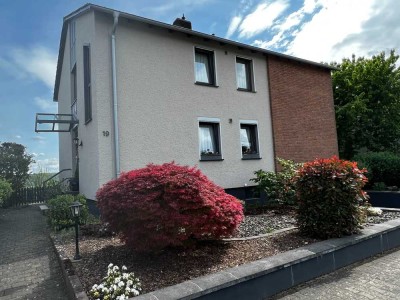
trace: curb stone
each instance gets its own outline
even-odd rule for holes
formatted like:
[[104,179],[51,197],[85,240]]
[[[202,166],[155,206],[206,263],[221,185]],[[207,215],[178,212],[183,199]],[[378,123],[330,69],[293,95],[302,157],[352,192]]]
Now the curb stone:
[[89,300],[85,292],[82,284],[78,277],[75,273],[72,262],[66,255],[63,250],[57,248],[56,243],[57,239],[58,238],[50,234],[50,239],[55,250],[57,258],[59,262],[61,267],[69,298],[75,300]]

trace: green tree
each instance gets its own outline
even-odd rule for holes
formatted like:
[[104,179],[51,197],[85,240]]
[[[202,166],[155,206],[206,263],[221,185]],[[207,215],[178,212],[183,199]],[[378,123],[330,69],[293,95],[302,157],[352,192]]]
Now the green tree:
[[341,63],[332,63],[338,69],[332,73],[334,101],[336,116],[339,150],[341,157],[350,159],[361,150],[378,151],[384,150],[397,151],[399,147],[400,135],[400,71],[396,64],[399,57],[393,49],[388,56],[383,52],[371,58],[357,57],[353,54],[352,59],[343,59]]
[[29,165],[34,162],[31,155],[26,152],[25,146],[15,143],[8,142],[4,142],[0,144],[0,176],[10,182],[14,190],[17,190],[23,187],[25,183],[29,176]]

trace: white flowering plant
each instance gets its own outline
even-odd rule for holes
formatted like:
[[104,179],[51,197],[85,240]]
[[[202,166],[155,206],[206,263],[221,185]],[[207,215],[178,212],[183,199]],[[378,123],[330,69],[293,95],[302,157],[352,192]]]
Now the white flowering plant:
[[128,273],[126,266],[122,266],[121,271],[118,266],[114,266],[111,262],[108,266],[107,276],[103,278],[103,282],[100,284],[95,284],[89,292],[90,298],[96,300],[124,300],[130,297],[138,296],[141,291],[141,284],[138,278],[136,278],[132,272]]

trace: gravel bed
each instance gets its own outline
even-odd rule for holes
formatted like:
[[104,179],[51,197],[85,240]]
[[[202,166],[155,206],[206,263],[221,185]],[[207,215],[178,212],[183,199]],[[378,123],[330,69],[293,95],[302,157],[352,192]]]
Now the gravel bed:
[[284,213],[278,211],[272,210],[260,215],[246,215],[244,221],[240,225],[237,233],[234,237],[246,237],[255,236],[263,234],[270,233],[276,230],[296,226],[295,213],[292,211],[288,211]]
[[369,225],[382,223],[390,220],[400,218],[400,211],[386,211],[384,209],[382,215],[378,216],[369,216],[367,219],[367,226]]
[[[244,220],[239,227],[237,233],[234,237],[248,237],[260,235],[273,232],[273,231],[285,228],[296,226],[295,211],[287,211],[283,212],[278,210],[272,210],[259,215],[246,215]],[[386,211],[384,209],[382,215],[378,216],[369,216],[364,226],[369,226],[375,224],[382,223],[393,219],[400,218],[400,212],[394,211]]]

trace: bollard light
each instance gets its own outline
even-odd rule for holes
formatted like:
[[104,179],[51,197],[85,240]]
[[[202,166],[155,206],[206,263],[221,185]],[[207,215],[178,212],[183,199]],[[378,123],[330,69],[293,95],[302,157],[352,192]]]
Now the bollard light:
[[72,216],[75,220],[75,230],[76,248],[76,252],[74,258],[75,261],[80,260],[81,258],[79,251],[79,240],[78,236],[79,226],[79,218],[81,210],[82,204],[76,201],[77,202],[72,203],[72,204],[70,207],[71,214]]

